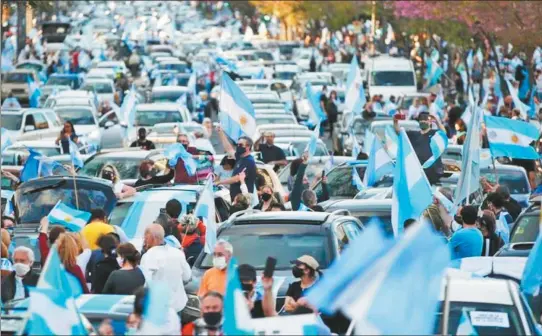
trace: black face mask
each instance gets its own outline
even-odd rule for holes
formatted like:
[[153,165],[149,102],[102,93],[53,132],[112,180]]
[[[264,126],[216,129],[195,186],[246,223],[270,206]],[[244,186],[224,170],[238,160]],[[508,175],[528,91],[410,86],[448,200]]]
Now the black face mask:
[[182,144],[182,146],[186,149],[188,149],[188,146],[190,145],[186,144]]
[[237,156],[241,156],[245,154],[245,150],[246,151],[244,146],[238,145],[236,149],[236,154]]
[[203,313],[203,319],[207,326],[210,327],[214,327],[218,326],[222,319],[222,313],[220,312],[205,312],[207,313]]
[[106,171],[102,173],[102,178],[110,181],[113,181],[113,174],[111,172],[107,171]]
[[158,172],[156,168],[152,168],[149,173],[152,177],[156,176]]
[[297,266],[294,266],[292,269],[292,273],[295,278],[301,278],[303,276],[304,272],[302,269]]
[[263,193],[261,197],[262,199],[262,201],[266,202],[270,200],[272,196],[271,194],[267,193]]
[[146,135],[139,135],[139,139],[141,142],[145,141],[146,137]]

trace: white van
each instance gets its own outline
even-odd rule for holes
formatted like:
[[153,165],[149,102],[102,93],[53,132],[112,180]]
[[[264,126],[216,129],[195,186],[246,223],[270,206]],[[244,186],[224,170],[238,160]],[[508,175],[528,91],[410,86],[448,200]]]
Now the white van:
[[388,99],[392,94],[396,97],[417,92],[416,76],[414,66],[410,60],[403,58],[387,56],[381,56],[371,59],[368,63],[367,78],[368,92],[371,97],[375,95],[383,95],[384,99]]

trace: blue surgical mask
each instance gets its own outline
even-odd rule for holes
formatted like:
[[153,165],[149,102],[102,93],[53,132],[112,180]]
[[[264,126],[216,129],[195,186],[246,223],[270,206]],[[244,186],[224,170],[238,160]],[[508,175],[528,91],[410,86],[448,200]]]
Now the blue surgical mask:
[[138,330],[136,327],[127,327],[125,333],[125,335],[136,335]]

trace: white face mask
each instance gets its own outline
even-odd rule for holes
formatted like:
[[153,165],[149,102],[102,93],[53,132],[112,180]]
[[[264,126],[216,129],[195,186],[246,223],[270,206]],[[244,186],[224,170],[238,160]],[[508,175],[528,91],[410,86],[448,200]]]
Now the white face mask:
[[122,267],[124,262],[124,259],[120,257],[117,257],[116,259],[119,266]]
[[227,267],[226,258],[224,257],[214,257],[213,260],[213,267],[218,268],[216,269],[222,270],[226,268]]
[[24,277],[30,270],[30,266],[22,263],[16,263],[13,265],[17,276],[22,277]]

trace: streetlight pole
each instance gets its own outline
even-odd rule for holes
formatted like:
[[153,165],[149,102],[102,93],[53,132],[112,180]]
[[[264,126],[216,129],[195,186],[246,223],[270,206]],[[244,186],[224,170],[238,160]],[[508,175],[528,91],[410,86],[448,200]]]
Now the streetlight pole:
[[372,39],[371,48],[371,54],[374,54],[375,52],[375,41],[376,21],[376,1],[372,1],[372,5],[371,22],[371,41]]

